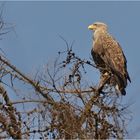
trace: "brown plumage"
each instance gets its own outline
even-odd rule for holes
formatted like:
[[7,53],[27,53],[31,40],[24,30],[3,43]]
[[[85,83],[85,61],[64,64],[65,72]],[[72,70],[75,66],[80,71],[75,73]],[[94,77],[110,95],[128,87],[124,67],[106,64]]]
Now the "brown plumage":
[[100,22],[96,22],[88,27],[89,29],[94,30],[93,39],[93,47],[91,51],[91,53],[93,57],[95,63],[99,69],[102,75],[102,76],[107,75],[111,76],[110,77],[108,83],[109,84],[114,85],[124,96],[126,93],[125,89],[127,85],[127,80],[129,80],[131,82],[129,75],[127,71],[127,62],[124,54],[119,44],[107,31],[107,25],[103,23]]

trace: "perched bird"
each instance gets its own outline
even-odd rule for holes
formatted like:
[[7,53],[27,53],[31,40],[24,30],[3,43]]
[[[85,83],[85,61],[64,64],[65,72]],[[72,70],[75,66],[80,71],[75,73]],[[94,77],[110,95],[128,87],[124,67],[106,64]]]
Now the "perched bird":
[[[127,94],[126,93],[125,89],[127,85],[127,80],[129,80],[131,82],[129,75],[127,71],[127,61],[123,52],[118,42],[108,33],[108,29],[107,25],[101,22],[97,22],[93,24],[88,26],[88,30],[89,29],[94,31],[93,36],[93,46],[91,52],[93,59],[98,69],[100,70],[101,74],[101,78],[104,79],[99,85],[100,89],[102,89],[104,85],[104,84],[108,84],[112,85],[123,95]],[[102,82],[104,81],[105,83]]]

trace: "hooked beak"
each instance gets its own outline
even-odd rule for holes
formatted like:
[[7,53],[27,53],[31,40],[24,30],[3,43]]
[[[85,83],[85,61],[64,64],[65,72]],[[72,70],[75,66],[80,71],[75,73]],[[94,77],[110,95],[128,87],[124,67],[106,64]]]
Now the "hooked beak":
[[95,30],[96,28],[97,27],[93,24],[91,25],[89,25],[88,28],[90,30]]

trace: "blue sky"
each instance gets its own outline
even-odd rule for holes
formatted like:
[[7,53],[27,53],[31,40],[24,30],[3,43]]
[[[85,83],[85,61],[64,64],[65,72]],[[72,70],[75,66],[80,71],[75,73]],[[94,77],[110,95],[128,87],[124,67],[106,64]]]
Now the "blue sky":
[[[140,118],[139,120],[140,110],[139,108],[140,104],[140,80],[139,76],[140,68],[140,34],[140,2],[97,2],[93,1],[87,2],[72,2],[49,2],[45,1],[41,2],[26,2],[28,1],[20,2],[6,2],[5,5],[3,15],[4,21],[10,25],[14,25],[14,30],[4,36],[0,43],[2,48],[11,62],[24,72],[28,74],[30,73],[44,64],[50,61],[56,57],[58,51],[64,50],[65,46],[64,42],[60,39],[59,35],[63,36],[70,44],[75,39],[74,50],[83,58],[87,58],[91,57],[90,52],[92,43],[91,41],[92,33],[87,29],[88,25],[96,21],[101,21],[108,24],[110,33],[119,41],[123,49],[127,59],[128,63],[128,69],[132,82],[127,88],[127,95],[123,97],[124,103],[134,103],[130,108],[133,114],[133,121],[129,124],[130,138],[140,138]],[[97,75],[96,71],[93,77]]]

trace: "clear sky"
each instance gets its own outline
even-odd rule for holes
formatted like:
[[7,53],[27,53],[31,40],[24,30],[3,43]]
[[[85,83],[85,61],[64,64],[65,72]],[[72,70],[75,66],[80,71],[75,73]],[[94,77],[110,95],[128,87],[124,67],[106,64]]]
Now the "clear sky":
[[[127,95],[123,99],[124,103],[133,103],[130,109],[133,114],[133,119],[129,125],[129,130],[130,134],[129,138],[140,138],[140,83],[140,33],[140,2],[97,2],[93,1],[87,2],[64,2],[49,2],[45,1],[41,2],[6,2],[3,13],[3,17],[4,21],[10,25],[14,25],[14,30],[7,34],[3,38],[0,42],[0,46],[5,52],[7,56],[11,61],[15,65],[24,72],[29,74],[37,68],[50,61],[55,58],[58,51],[64,50],[65,46],[64,42],[60,39],[59,35],[63,36],[70,44],[75,39],[74,50],[83,58],[89,58],[92,43],[91,41],[92,33],[87,29],[88,25],[96,21],[101,21],[108,24],[110,33],[119,41],[123,49],[127,59],[128,63],[128,69],[132,82],[127,88]],[[95,71],[95,75],[97,74]]]

